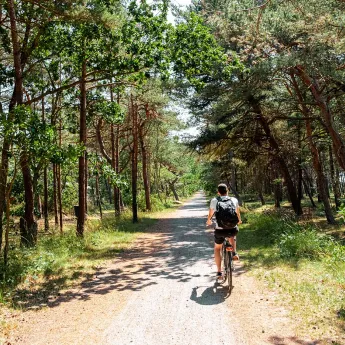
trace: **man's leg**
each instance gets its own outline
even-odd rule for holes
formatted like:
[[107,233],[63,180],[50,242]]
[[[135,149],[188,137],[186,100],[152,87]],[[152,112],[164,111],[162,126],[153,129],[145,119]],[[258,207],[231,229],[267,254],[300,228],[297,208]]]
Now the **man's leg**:
[[233,251],[236,252],[236,236],[231,236],[229,239],[229,241],[233,248]]
[[217,268],[217,272],[221,272],[221,252],[222,244],[219,244],[215,243],[214,248],[215,261]]
[[230,244],[232,245],[234,254],[233,259],[235,260],[239,260],[239,257],[236,251],[236,236],[231,236],[229,239]]

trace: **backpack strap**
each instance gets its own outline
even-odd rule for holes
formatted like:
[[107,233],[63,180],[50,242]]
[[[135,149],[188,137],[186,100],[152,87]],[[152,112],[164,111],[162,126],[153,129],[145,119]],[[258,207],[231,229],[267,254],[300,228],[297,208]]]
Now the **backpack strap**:
[[222,201],[220,196],[216,197],[217,202],[216,207],[216,212],[218,212],[219,208],[219,207],[218,205],[220,201]]

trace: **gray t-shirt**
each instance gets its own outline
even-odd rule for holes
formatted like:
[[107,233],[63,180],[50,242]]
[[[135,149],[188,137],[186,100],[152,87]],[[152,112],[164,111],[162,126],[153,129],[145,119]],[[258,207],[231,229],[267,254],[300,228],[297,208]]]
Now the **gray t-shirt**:
[[[210,203],[210,209],[216,211],[217,203],[218,202],[217,198],[213,198]],[[236,209],[237,209],[238,205],[239,207],[238,199],[234,197],[230,197],[230,198],[234,204]],[[218,226],[217,222],[215,220],[215,229],[223,229],[222,227]],[[223,200],[229,196],[220,196],[222,200]]]

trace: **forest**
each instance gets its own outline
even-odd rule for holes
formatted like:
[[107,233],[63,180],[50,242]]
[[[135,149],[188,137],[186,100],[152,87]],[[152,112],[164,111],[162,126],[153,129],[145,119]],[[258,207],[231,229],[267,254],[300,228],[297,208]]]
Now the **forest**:
[[[273,210],[287,210],[294,223],[317,216],[323,227],[333,226],[331,233],[341,248],[340,261],[345,259],[342,224],[345,216],[345,54],[344,1],[290,0],[196,0],[184,9],[169,1],[67,0],[0,0],[0,237],[1,301],[6,299],[3,294],[22,280],[23,268],[21,263],[41,242],[56,241],[62,246],[67,245],[61,238],[74,238],[80,242],[96,227],[114,229],[125,220],[128,227],[139,225],[148,214],[172,208],[202,188],[208,195],[215,194],[217,183],[226,182],[245,210],[252,203],[271,205]],[[183,131],[192,125],[199,130],[195,136],[182,135]],[[187,109],[190,115],[187,121],[178,115],[181,108]],[[171,10],[176,21],[167,20]]]

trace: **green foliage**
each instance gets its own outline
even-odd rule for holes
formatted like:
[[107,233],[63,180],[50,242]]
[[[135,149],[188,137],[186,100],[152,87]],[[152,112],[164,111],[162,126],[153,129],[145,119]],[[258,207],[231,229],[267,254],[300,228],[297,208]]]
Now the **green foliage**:
[[91,174],[96,175],[101,175],[105,177],[110,183],[111,185],[123,188],[127,186],[128,186],[128,182],[123,178],[123,176],[116,174],[116,173],[113,168],[109,165],[105,159],[97,154],[90,153],[89,155],[88,153],[88,157],[90,164],[90,168]]
[[[152,212],[156,212],[163,211],[164,209],[172,207],[173,204],[171,199],[162,200],[156,195],[151,195],[151,210]],[[145,212],[146,210],[145,195],[144,191],[140,191],[138,195],[138,207],[140,211]]]
[[266,246],[276,246],[278,253],[281,258],[294,261],[306,258],[313,260],[323,260],[329,263],[330,266],[337,267],[338,263],[345,262],[345,247],[328,235],[320,233],[320,230],[312,226],[307,226],[303,224],[299,224],[294,221],[294,214],[291,212],[270,212],[266,214],[249,215],[249,222],[254,229],[259,239],[260,243]]
[[119,124],[123,122],[125,114],[123,107],[116,102],[111,102],[104,100],[100,99],[97,99],[93,101],[95,102],[92,110],[91,108],[91,112],[95,112],[99,114],[101,118],[105,120],[108,123],[115,124]]
[[172,37],[171,44],[172,59],[174,63],[175,70],[180,76],[184,76],[198,89],[202,88],[207,80],[221,69],[224,78],[230,77],[233,69],[240,66],[239,61],[235,58],[229,65],[227,62],[227,57],[224,51],[216,41],[209,28],[204,23],[203,19],[195,13],[191,12],[184,21],[177,25]]
[[278,245],[280,249],[280,253],[282,257],[292,258],[296,257],[301,258],[307,257],[313,259],[318,259],[323,256],[328,255],[329,244],[330,244],[329,240],[326,236],[322,236],[314,229],[307,229],[295,228],[290,232],[286,232],[282,234]]
[[[30,287],[32,282],[38,283],[44,279],[60,277],[62,282],[66,283],[75,278],[74,273],[79,270],[84,266],[86,270],[96,266],[98,262],[113,258],[118,253],[129,246],[136,236],[154,221],[150,219],[145,219],[140,223],[135,225],[131,223],[131,218],[130,214],[125,214],[116,220],[113,216],[106,218],[102,221],[96,220],[88,222],[88,230],[85,234],[85,238],[76,237],[73,231],[60,235],[46,236],[40,239],[39,244],[34,248],[21,248],[13,247],[9,253],[9,261],[6,269],[3,265],[3,261],[0,261],[0,270],[3,274],[0,284],[0,294],[2,298],[1,302],[5,303],[20,298],[28,298],[20,295],[20,290],[27,291]],[[64,286],[58,286],[59,289]]]

